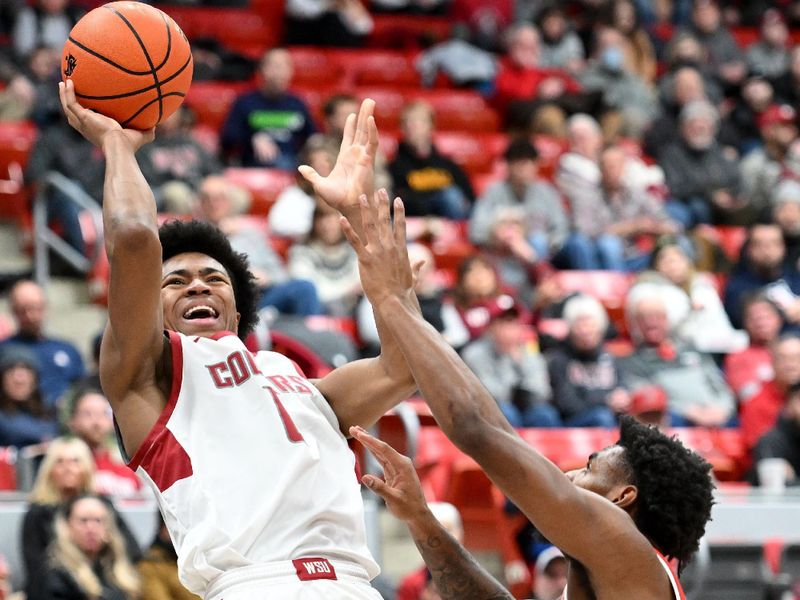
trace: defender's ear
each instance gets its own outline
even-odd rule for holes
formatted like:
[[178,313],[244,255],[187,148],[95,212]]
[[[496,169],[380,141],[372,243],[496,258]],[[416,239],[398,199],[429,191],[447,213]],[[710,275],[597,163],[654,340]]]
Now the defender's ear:
[[635,503],[638,498],[638,488],[633,485],[626,485],[617,489],[615,496],[610,500],[617,506],[626,510],[630,508]]

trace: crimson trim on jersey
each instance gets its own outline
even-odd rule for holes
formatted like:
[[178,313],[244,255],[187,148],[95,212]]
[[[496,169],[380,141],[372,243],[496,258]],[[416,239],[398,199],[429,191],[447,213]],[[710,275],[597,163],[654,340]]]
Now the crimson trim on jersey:
[[289,359],[290,361],[293,365],[296,371],[299,375],[305,379],[307,379],[306,375],[304,373],[298,364],[293,360]]
[[191,459],[166,426],[176,406],[182,383],[183,367],[183,355],[180,335],[173,331],[168,331],[172,358],[172,380],[169,398],[157,421],[131,460],[129,466],[135,470],[140,466],[145,470],[162,493],[180,479],[188,477],[192,474]]

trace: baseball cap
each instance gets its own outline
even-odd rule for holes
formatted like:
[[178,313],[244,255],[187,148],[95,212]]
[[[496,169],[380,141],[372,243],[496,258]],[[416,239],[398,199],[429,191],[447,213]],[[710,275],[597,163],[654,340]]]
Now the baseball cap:
[[638,415],[651,412],[664,412],[667,408],[667,397],[665,391],[660,386],[650,385],[637,389],[632,395],[630,413],[634,415]]
[[556,546],[550,546],[541,552],[538,556],[535,562],[535,573],[543,573],[553,560],[559,559],[565,559],[563,554]]
[[489,315],[489,321],[492,322],[503,317],[518,317],[522,314],[522,310],[516,300],[511,295],[503,294],[488,301],[485,305]]
[[779,124],[796,124],[796,111],[789,104],[772,104],[756,118],[760,129],[769,126]]

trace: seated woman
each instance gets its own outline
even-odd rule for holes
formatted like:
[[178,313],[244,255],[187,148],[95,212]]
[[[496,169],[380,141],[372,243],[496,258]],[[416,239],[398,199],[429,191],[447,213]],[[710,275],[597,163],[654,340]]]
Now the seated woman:
[[42,567],[40,576],[31,584],[27,599],[32,600],[133,600],[139,597],[139,578],[126,553],[125,541],[115,523],[114,515],[103,498],[93,494],[80,494],[67,501],[57,514],[54,528],[55,536],[49,548],[49,555]]
[[[88,446],[82,441],[76,438],[56,438],[50,445],[39,469],[30,497],[30,504],[22,524],[22,555],[27,577],[27,589],[30,594],[31,587],[40,578],[42,566],[46,564],[47,549],[54,538],[54,522],[59,506],[77,496],[95,493],[94,476],[94,463]],[[134,537],[109,500],[103,499],[114,518],[116,528],[120,530],[126,542],[126,553],[135,560],[139,559],[141,552]]]
[[58,422],[46,407],[39,387],[38,364],[35,356],[23,346],[10,346],[4,348],[0,364],[0,446],[22,447],[40,443],[56,437],[58,430]]
[[293,278],[311,281],[316,288],[319,299],[323,304],[327,314],[334,316],[352,315],[361,294],[361,286],[359,277],[357,256],[346,239],[340,225],[340,213],[321,202],[315,208],[311,232],[308,237],[306,243],[295,245],[290,249],[288,259],[288,271]]
[[[672,236],[663,236],[658,242],[651,256],[651,270],[643,273],[636,282],[645,281],[663,284],[665,297],[675,300],[667,302],[671,326],[677,339],[687,343],[699,351],[711,353],[729,353],[744,349],[748,345],[747,333],[734,329],[724,309],[723,303],[709,274],[695,272],[692,264],[691,249],[685,239]],[[688,300],[689,311],[685,309]]]

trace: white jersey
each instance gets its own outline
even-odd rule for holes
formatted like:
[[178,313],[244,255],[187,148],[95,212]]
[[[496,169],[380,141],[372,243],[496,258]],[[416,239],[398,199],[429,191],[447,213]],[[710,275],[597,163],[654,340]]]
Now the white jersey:
[[250,353],[238,336],[226,332],[209,339],[169,332],[173,370],[171,394],[161,416],[129,464],[153,487],[177,552],[181,583],[202,597],[209,582],[223,573],[236,568],[314,555],[362,566],[371,579],[380,572],[367,547],[361,494],[355,471],[355,459],[339,429],[336,415],[320,393],[288,358],[273,352]]

